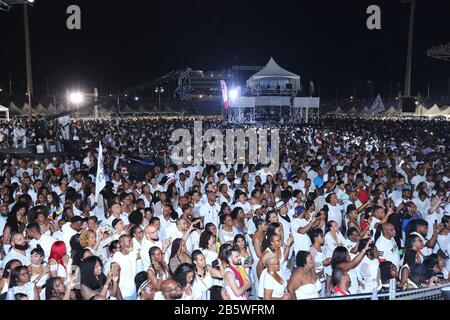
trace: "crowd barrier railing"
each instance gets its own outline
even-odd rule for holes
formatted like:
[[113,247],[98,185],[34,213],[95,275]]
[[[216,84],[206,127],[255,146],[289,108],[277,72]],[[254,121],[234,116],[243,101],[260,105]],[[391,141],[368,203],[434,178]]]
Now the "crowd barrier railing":
[[[377,297],[378,300],[444,300],[442,289],[445,288],[450,287],[450,284],[445,284],[426,288],[401,291],[397,291],[393,294],[389,293],[378,294]],[[333,297],[319,298],[314,300],[372,300],[373,296],[372,294],[360,294],[362,295],[341,296],[337,297]]]

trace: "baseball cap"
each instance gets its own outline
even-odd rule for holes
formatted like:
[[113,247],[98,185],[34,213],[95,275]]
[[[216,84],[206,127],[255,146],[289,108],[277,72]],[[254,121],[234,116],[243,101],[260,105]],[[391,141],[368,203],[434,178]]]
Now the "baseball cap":
[[285,205],[285,202],[281,201],[280,201],[275,205],[275,209],[278,210]]
[[295,213],[294,217],[296,217],[300,215],[305,211],[305,207],[303,206],[297,206],[295,209]]

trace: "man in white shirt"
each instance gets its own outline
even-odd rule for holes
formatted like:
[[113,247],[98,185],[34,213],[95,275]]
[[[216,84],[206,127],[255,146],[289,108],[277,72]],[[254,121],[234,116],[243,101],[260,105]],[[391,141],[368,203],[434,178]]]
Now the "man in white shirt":
[[398,246],[395,240],[396,231],[393,225],[389,223],[382,224],[382,233],[376,242],[376,246],[379,253],[379,257],[381,262],[386,261],[391,261],[399,270],[400,264],[400,258]]
[[63,235],[62,236],[64,242],[66,246],[67,254],[69,257],[71,254],[71,250],[70,241],[73,236],[77,234],[81,230],[82,226],[82,218],[79,216],[74,216],[71,221],[64,224],[61,229]]
[[144,237],[142,241],[142,244],[140,253],[142,261],[143,266],[143,270],[148,270],[151,264],[150,262],[149,251],[151,248],[156,246],[162,250],[163,254],[165,254],[168,247],[171,242],[171,239],[166,239],[162,242],[158,235],[158,231],[156,227],[152,225],[148,225],[144,230]]
[[36,223],[32,223],[26,226],[26,228],[28,237],[32,239],[29,243],[30,245],[30,249],[35,249],[39,244],[43,249],[45,256],[43,261],[48,262],[48,258],[50,255],[51,248],[53,244],[56,240],[52,237],[41,233],[39,225]]
[[4,269],[7,263],[12,260],[19,260],[23,266],[29,266],[31,263],[30,257],[27,253],[29,246],[24,236],[20,232],[13,235],[11,242],[11,249],[8,253],[3,260],[2,268]]
[[121,219],[125,226],[129,225],[128,215],[122,213],[121,205],[118,203],[114,203],[111,207],[111,214],[107,219],[102,222],[102,226],[106,225],[111,228],[112,226],[112,222],[116,219]]
[[122,235],[119,239],[121,249],[114,254],[112,261],[120,265],[120,279],[119,286],[124,300],[136,300],[136,290],[134,280],[136,273],[136,268],[137,260],[140,259],[139,253],[132,248],[132,240],[130,236],[126,235]]
[[200,210],[200,216],[203,220],[203,225],[205,225],[209,223],[213,223],[216,227],[218,230],[219,226],[219,218],[220,206],[216,204],[216,196],[213,191],[208,191],[207,194],[208,202],[201,207]]
[[[318,224],[316,218],[310,219],[309,215],[309,210],[305,211],[305,207],[299,205],[295,210],[295,214],[291,224],[291,231],[293,236],[294,242],[293,244],[295,256],[300,251],[309,251],[311,246],[311,241],[308,235],[308,231],[314,228]],[[313,206],[310,202],[309,206]]]

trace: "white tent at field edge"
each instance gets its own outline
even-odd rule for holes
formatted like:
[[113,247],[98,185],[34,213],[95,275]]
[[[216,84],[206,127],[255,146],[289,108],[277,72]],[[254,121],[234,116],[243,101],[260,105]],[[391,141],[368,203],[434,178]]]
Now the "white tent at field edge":
[[443,113],[439,107],[436,104],[425,113],[423,114],[426,116],[436,116],[443,115]]
[[13,115],[17,116],[22,115],[23,111],[12,102],[11,102],[9,107],[10,115]]
[[368,115],[370,111],[369,107],[367,106],[366,106],[359,112],[363,115]]
[[425,116],[429,109],[428,109],[424,106],[422,105],[420,105],[416,107],[415,114],[417,116]]
[[357,114],[358,112],[355,106],[354,105],[351,109],[346,112],[348,114]]
[[265,67],[261,70],[255,74],[250,77],[247,81],[247,85],[252,88],[257,88],[255,87],[262,82],[274,81],[273,82],[279,81],[292,84],[292,90],[300,90],[300,76],[286,70],[279,66],[271,56],[269,61]]
[[398,116],[402,113],[393,106],[391,106],[388,110],[383,113],[382,114],[382,115],[387,116]]
[[0,105],[0,113],[5,113],[6,121],[9,121],[10,119],[9,112],[10,112],[8,108],[4,106]]

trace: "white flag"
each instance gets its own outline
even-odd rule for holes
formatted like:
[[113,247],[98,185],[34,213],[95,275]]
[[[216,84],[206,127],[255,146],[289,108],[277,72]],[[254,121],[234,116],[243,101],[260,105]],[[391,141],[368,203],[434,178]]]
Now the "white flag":
[[385,108],[380,95],[378,95],[375,100],[373,104],[370,109],[369,114],[370,116],[374,116],[379,114],[385,111]]
[[99,145],[99,149],[98,162],[96,180],[96,188],[95,195],[96,201],[98,201],[98,197],[100,193],[106,185],[106,180],[104,174],[104,160],[102,146],[100,141]]

